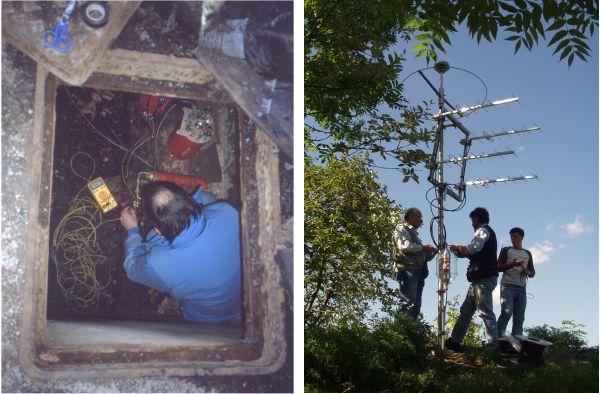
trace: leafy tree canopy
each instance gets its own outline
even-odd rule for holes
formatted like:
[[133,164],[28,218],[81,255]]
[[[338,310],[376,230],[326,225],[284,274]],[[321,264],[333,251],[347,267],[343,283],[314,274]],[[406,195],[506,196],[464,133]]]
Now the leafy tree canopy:
[[380,300],[384,306],[393,303],[396,295],[388,283],[392,269],[389,251],[394,227],[401,210],[389,200],[386,194],[386,188],[379,185],[373,172],[369,170],[361,155],[353,158],[333,158],[324,166],[314,165],[309,157],[305,159],[305,176],[304,199],[305,203],[304,270],[305,292],[304,296],[305,322],[307,327],[346,321],[361,321],[373,300]]
[[[444,52],[444,45],[451,44],[449,33],[456,32],[459,25],[465,24],[470,35],[479,42],[483,39],[491,42],[501,38],[515,43],[515,53],[523,48],[531,50],[541,41],[554,48],[554,53],[571,65],[575,59],[585,60],[591,55],[588,42],[598,24],[598,0],[517,0],[513,1],[477,0],[305,0],[304,50],[305,74],[305,119],[309,119],[305,128],[305,147],[307,154],[316,153],[325,161],[337,153],[352,154],[362,151],[394,159],[394,166],[403,170],[406,181],[411,178],[418,180],[411,167],[427,159],[427,154],[414,146],[419,142],[427,142],[432,138],[422,123],[427,113],[426,102],[411,106],[403,96],[398,76],[402,69],[403,57],[389,51],[395,44],[415,39],[418,43],[413,49],[414,55],[436,61],[438,52]],[[399,111],[400,116],[395,119],[382,113],[381,109],[387,107]]]

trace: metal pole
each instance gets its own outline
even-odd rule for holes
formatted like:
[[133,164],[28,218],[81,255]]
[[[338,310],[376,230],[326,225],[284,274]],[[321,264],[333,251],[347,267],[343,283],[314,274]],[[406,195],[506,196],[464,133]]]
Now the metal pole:
[[[443,206],[445,189],[444,185],[443,170],[444,163],[443,160],[443,144],[444,140],[443,136],[445,116],[441,116],[438,121],[438,137],[439,145],[436,160],[437,170],[438,206],[438,264],[440,264],[439,260],[440,254],[445,246],[445,238],[443,233],[444,225],[444,211]],[[446,302],[445,287],[445,277],[442,273],[441,267],[438,267],[438,341],[440,350],[444,350],[444,341],[443,334],[445,323],[445,306]],[[444,100],[443,73],[440,73],[439,106],[440,114],[443,110]]]

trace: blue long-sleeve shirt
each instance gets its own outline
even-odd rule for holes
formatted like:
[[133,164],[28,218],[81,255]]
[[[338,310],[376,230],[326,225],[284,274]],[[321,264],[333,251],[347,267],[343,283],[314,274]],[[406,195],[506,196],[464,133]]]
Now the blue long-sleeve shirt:
[[[147,237],[147,241],[143,240],[137,227],[129,230],[125,243],[125,256],[124,267],[130,280],[169,294],[183,303],[183,317],[187,320],[202,322],[220,322],[240,317],[241,299],[239,213],[228,202],[220,201],[205,205],[200,216],[196,219],[169,244],[167,240],[152,230]],[[193,196],[197,201],[206,203],[214,200],[213,196],[200,190]]]

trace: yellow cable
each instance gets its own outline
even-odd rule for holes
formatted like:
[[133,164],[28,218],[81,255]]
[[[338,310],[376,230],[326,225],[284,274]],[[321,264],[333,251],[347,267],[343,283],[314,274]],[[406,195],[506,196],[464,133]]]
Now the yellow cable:
[[[95,163],[91,156],[84,152],[77,152],[70,160],[71,169],[76,176],[85,180],[86,184],[78,192],[71,201],[67,212],[56,226],[52,238],[51,257],[56,266],[57,284],[62,289],[67,305],[77,311],[91,312],[98,308],[100,299],[100,291],[110,285],[112,279],[110,265],[106,265],[108,276],[104,283],[100,283],[97,277],[98,266],[106,261],[106,257],[102,253],[97,237],[97,231],[102,225],[120,220],[116,219],[105,220],[101,211],[95,202],[87,196],[80,197],[81,192],[85,189],[87,184],[93,177],[95,169]],[[88,158],[91,163],[91,171],[89,175],[85,176],[74,168],[78,158]]]

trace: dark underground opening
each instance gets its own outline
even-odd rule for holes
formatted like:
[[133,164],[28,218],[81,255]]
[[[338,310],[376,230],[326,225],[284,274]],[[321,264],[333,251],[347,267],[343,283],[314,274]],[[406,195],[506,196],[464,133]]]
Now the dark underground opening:
[[[235,106],[165,97],[161,98],[125,92],[63,86],[57,88],[55,139],[53,157],[49,261],[46,317],[47,321],[105,321],[177,322],[187,326],[207,326],[199,323],[188,323],[183,320],[179,302],[169,296],[128,280],[123,266],[125,233],[119,222],[120,207],[134,204],[137,189],[154,173],[178,174],[203,179],[209,192],[241,209],[239,155],[239,125],[238,110]],[[87,184],[100,177],[118,206],[107,212],[102,212]],[[242,324],[236,321],[227,331],[237,338],[242,337]],[[138,214],[142,235],[150,229],[142,215]],[[182,136],[193,142],[191,152],[181,145]],[[184,128],[197,127],[194,135],[186,134]],[[191,191],[194,185],[183,185]],[[198,130],[202,130],[203,136],[198,136]]]

